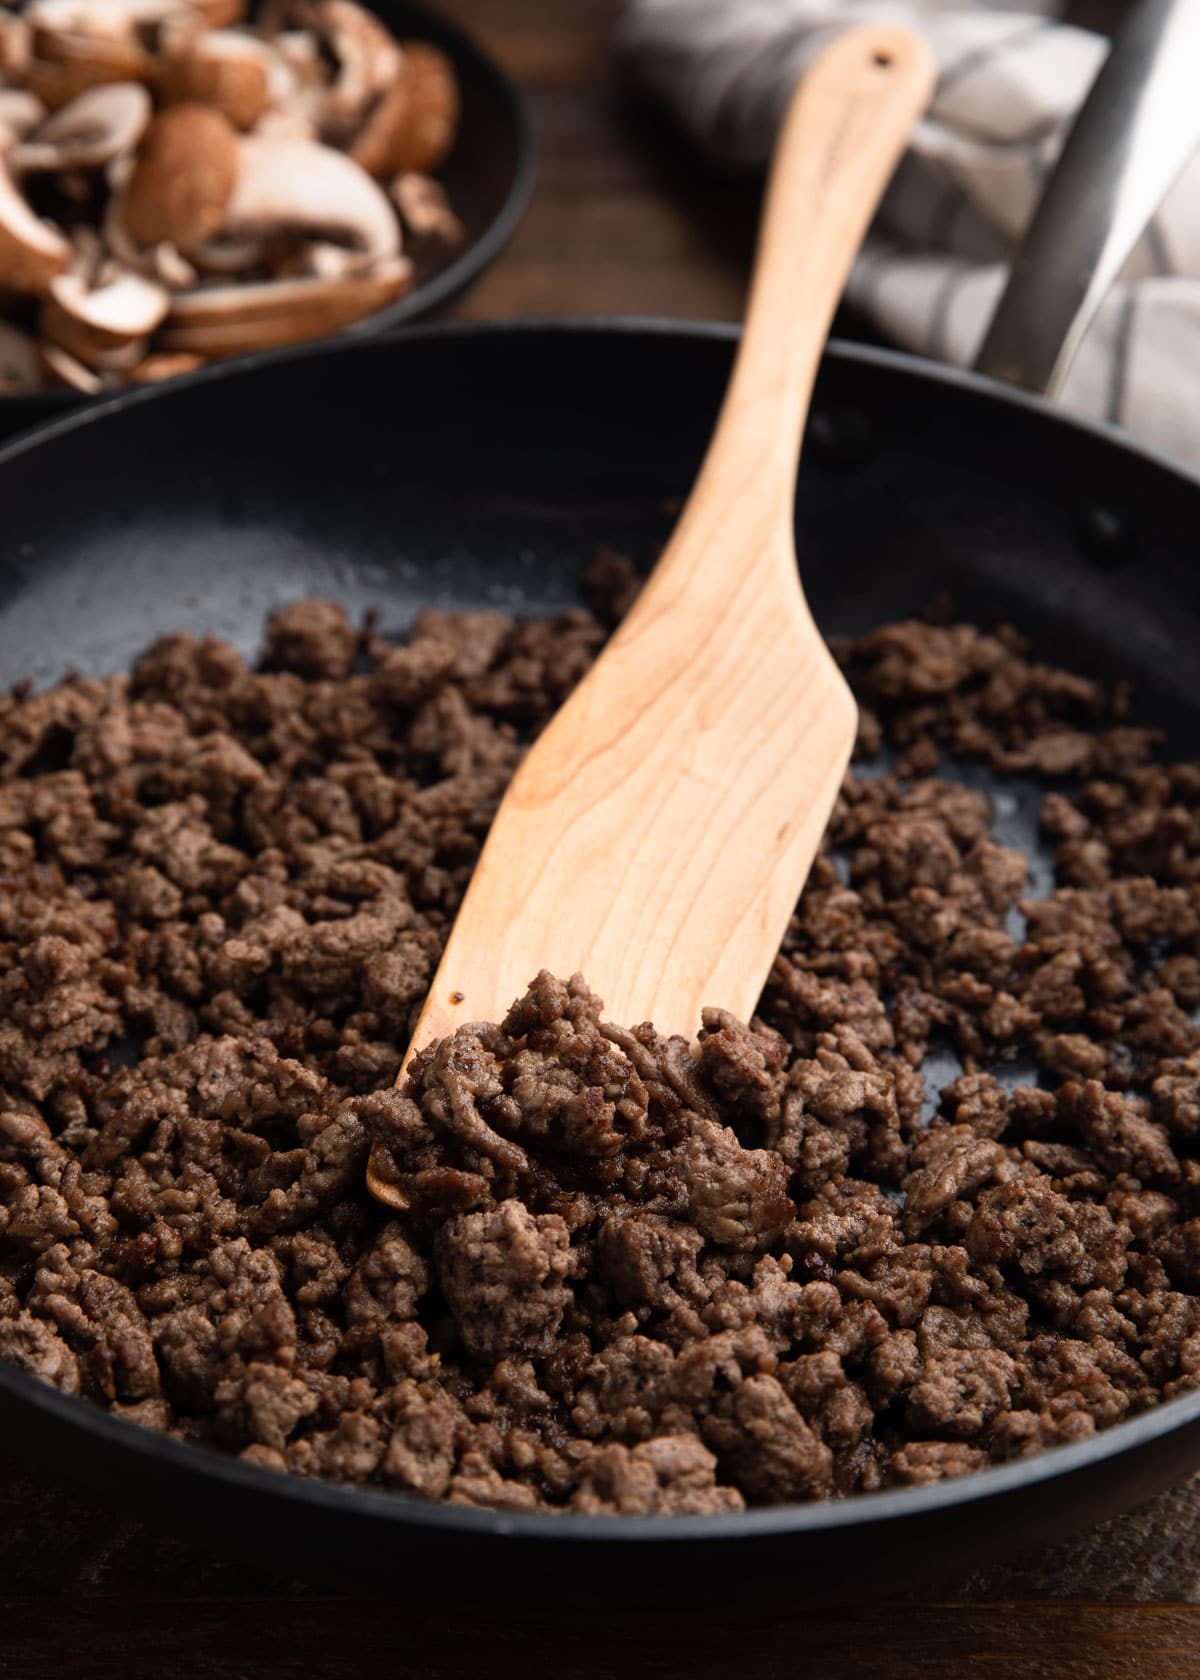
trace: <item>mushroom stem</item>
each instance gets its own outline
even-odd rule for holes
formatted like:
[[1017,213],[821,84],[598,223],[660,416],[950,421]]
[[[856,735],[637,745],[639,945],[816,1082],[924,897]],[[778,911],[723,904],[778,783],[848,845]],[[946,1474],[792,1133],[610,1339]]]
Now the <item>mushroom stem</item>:
[[38,217],[20,193],[4,160],[0,158],[0,285],[11,291],[41,295],[56,276],[66,272],[72,257],[72,246],[55,225]]

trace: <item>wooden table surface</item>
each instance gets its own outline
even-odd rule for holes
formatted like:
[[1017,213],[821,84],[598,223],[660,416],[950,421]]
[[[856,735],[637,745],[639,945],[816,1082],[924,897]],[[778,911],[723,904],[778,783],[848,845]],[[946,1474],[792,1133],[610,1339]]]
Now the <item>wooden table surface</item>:
[[[707,1618],[701,1628],[685,1617],[606,1618],[583,1629],[536,1609],[536,1583],[528,1607],[502,1625],[470,1615],[470,1594],[460,1606],[398,1610],[378,1601],[322,1596],[213,1560],[168,1536],[156,1536],[83,1501],[47,1504],[11,1470],[0,1474],[0,1675],[25,1680],[202,1680],[264,1680],[301,1675],[323,1680],[387,1674],[405,1680],[461,1675],[606,1677],[628,1671],[657,1680],[725,1674],[899,1680],[972,1674],[1032,1680],[1200,1680],[1200,1606],[1079,1602],[1055,1598],[967,1604],[948,1597],[851,1609]],[[497,56],[527,91],[540,147],[538,184],[530,211],[506,255],[455,311],[461,319],[610,314],[733,319],[741,312],[759,196],[754,183],[716,180],[702,169],[661,120],[624,94],[611,57],[610,33],[620,0],[442,0]],[[1120,0],[1077,0],[1073,14],[1101,28],[1110,22]]]

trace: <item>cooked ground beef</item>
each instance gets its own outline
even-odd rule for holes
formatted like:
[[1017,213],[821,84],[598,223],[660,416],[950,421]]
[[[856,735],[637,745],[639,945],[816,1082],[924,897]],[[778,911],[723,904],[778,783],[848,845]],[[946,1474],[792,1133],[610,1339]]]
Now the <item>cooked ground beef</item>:
[[[1161,763],[1152,736],[1124,722],[1125,694],[1035,662],[1014,633],[932,621],[892,625],[839,650],[864,704],[859,753],[753,1023],[708,1009],[697,1046],[609,1023],[582,980],[539,975],[502,1023],[470,1026],[422,1052],[404,1089],[392,1089],[401,1054],[497,801],[529,741],[584,671],[636,585],[630,566],[606,554],[592,576],[596,609],[525,624],[494,614],[424,613],[402,647],[354,630],[334,604],[299,602],[272,619],[258,670],[218,641],[167,636],[125,674],[0,701],[0,1356],[134,1421],[280,1469],[474,1504],[596,1512],[705,1512],[940,1479],[1086,1435],[1200,1382],[1200,765]],[[992,838],[993,811],[952,769],[968,760],[1045,785],[1041,824],[1055,851],[1056,885],[1028,898],[1026,859]],[[399,1218],[370,1202],[363,1171],[371,1141],[411,1205]],[[921,1072],[929,1053],[954,1054],[961,1072],[939,1092]]]

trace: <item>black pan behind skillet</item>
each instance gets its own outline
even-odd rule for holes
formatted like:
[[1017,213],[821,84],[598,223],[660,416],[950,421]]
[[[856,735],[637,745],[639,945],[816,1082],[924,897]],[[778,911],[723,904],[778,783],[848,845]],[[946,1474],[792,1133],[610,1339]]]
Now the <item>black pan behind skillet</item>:
[[[413,289],[400,300],[348,329],[350,336],[374,336],[422,318],[437,317],[481,276],[501,252],[521,220],[533,186],[537,152],[529,115],[517,86],[491,57],[454,23],[415,0],[367,0],[397,39],[426,41],[437,45],[453,63],[462,98],[461,116],[454,147],[438,174],[465,229],[465,242],[447,263],[418,255]],[[66,389],[19,397],[0,397],[0,439],[94,401]],[[251,18],[262,8],[260,0],[250,7]]]
[[[400,340],[348,343],[227,369],[99,406],[0,452],[0,683],[114,669],[164,630],[215,631],[251,650],[269,607],[312,592],[380,610],[384,629],[398,630],[424,604],[493,605],[532,614],[575,600],[579,568],[601,540],[647,557],[670,526],[669,502],[689,489],[730,366],[732,331],[623,325],[421,330]],[[851,631],[913,612],[941,591],[969,618],[1011,617],[1047,656],[1096,675],[1134,677],[1142,716],[1167,726],[1177,753],[1200,756],[1200,598],[1194,561],[1200,482],[1106,433],[1073,423],[1033,400],[886,352],[837,346],[826,355],[799,486],[796,533],[805,586],[825,632]],[[449,1572],[479,1583],[620,1580],[663,1594],[707,1590],[721,1570],[747,1588],[785,1576],[791,1597],[887,1589],[922,1571],[955,1569],[1101,1518],[1146,1498],[1200,1464],[1200,1394],[1184,1398],[1081,1444],[943,1485],[711,1519],[564,1519],[440,1507],[278,1476],[137,1429],[0,1366],[0,1429],[50,1476],[98,1484],[125,1507],[290,1568],[327,1570],[386,1585]],[[1032,847],[1031,804],[1005,784],[1001,837]]]

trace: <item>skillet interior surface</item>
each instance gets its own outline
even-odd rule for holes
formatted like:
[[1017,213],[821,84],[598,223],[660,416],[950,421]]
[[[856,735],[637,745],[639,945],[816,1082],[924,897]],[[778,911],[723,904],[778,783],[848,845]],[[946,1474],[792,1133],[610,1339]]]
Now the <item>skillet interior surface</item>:
[[[311,593],[378,610],[383,631],[399,631],[423,605],[492,606],[531,615],[576,601],[578,573],[599,541],[649,559],[694,477],[730,365],[732,330],[615,325],[422,330],[398,340],[345,344],[210,372],[162,391],[118,398],[0,451],[0,683],[114,670],[164,630],[212,631],[251,651],[271,607]],[[1200,486],[1183,473],[1036,404],[891,354],[836,346],[824,360],[798,492],[797,543],[808,597],[824,632],[849,632],[912,613],[943,592],[965,617],[1013,619],[1042,654],[1094,675],[1135,678],[1138,716],[1167,727],[1175,754],[1200,757],[1200,668],[1189,656],[1200,622],[1190,534],[1200,510]],[[386,1585],[468,1568],[497,1586],[530,1570],[578,1583],[612,1575],[653,1594],[703,1591],[725,1570],[749,1588],[785,1576],[793,1597],[874,1590],[1052,1537],[1146,1498],[1200,1463],[1200,1394],[1185,1398],[1074,1447],[934,1487],[709,1519],[558,1519],[438,1507],[276,1476],[134,1428],[0,1366],[0,1429],[56,1476],[93,1482],[181,1529],[289,1566]],[[1035,794],[1006,784],[999,838],[1033,848]],[[1034,858],[1032,891],[1045,890],[1045,861]],[[958,1071],[930,1067],[933,1086]]]

